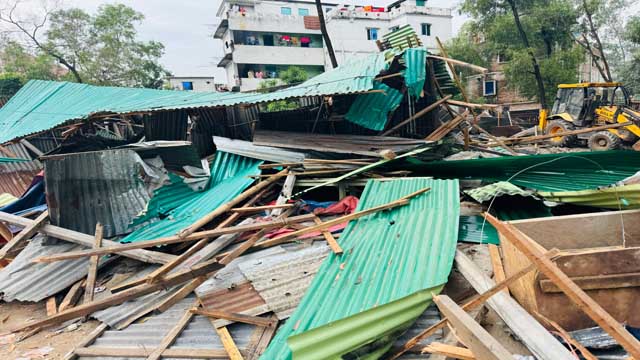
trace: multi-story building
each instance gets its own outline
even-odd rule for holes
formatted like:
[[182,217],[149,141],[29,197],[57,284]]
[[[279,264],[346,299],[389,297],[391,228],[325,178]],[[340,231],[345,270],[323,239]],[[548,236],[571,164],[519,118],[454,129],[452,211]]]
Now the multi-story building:
[[[302,68],[311,76],[319,74],[331,66],[320,31],[315,2],[310,0],[223,0],[217,14],[221,21],[213,36],[221,40],[225,54],[217,66],[225,68],[229,88],[244,91],[255,90],[264,79],[278,79],[280,73],[293,65]],[[451,38],[451,10],[425,6],[425,0],[401,0],[383,8],[368,6],[347,6],[322,2],[328,30],[339,63],[354,57],[379,51],[375,41],[402,25],[411,24],[427,48],[434,48],[436,35],[443,41]]]

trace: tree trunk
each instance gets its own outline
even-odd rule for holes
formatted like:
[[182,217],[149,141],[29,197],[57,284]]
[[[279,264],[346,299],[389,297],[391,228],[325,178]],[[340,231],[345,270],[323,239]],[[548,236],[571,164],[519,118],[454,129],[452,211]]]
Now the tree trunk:
[[320,26],[321,31],[333,68],[336,68],[338,65],[333,48],[329,35],[327,31],[322,5],[320,0],[315,0]]
[[599,57],[602,60],[604,71],[603,77],[606,82],[611,82],[612,78],[608,62],[604,53],[603,47],[601,41],[593,23],[592,14],[589,9],[586,0],[583,0],[583,5],[588,24],[589,24],[589,30],[595,41],[595,48],[600,52]]
[[546,100],[543,80],[541,74],[539,65],[537,61],[534,53],[529,44],[527,36],[520,21],[519,14],[514,0],[507,0],[512,10],[514,18],[515,23],[522,41],[525,47],[526,47],[531,59],[538,90],[538,97],[542,108],[545,109],[547,108],[546,104]]

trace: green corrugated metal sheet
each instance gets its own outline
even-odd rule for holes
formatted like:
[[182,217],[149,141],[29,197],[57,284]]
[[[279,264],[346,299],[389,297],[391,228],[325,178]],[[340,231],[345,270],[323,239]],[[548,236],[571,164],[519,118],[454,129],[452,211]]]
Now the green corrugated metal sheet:
[[415,159],[409,159],[403,168],[409,168],[421,175],[430,175],[443,178],[474,179],[483,179],[487,181],[508,181],[521,187],[543,191],[568,191],[594,189],[603,186],[608,186],[633,175],[640,169],[640,152],[630,151],[604,151],[600,152],[588,152],[519,156],[466,160],[425,162]]
[[[417,35],[411,25],[408,24],[403,26],[392,32],[388,33],[383,36],[383,40],[388,42],[393,48],[399,50],[403,50],[411,47],[411,45],[415,46],[415,39],[417,39]],[[409,43],[409,39],[411,39],[411,43]]]
[[423,48],[410,48],[405,50],[403,57],[406,68],[403,72],[405,83],[408,89],[409,95],[415,98],[417,98],[421,96],[426,78],[426,62],[427,50]]
[[365,92],[373,88],[373,80],[387,65],[383,54],[379,53],[366,56],[340,66],[317,76],[299,85],[271,93],[215,93],[163,90],[135,88],[101,87],[84,84],[31,80],[0,109],[0,144],[11,140],[57,127],[73,120],[81,120],[98,113],[126,113],[206,107],[228,106],[244,103],[260,103],[297,97],[347,94]]
[[388,114],[397,108],[402,100],[403,96],[399,91],[388,86],[382,83],[376,82],[373,88],[375,90],[381,90],[385,93],[376,93],[360,94],[352,104],[345,116],[347,120],[364,127],[373,130],[380,131],[384,129],[388,120]]
[[430,59],[430,61],[433,65],[434,76],[440,88],[444,94],[456,95],[460,93],[459,88],[455,84],[451,76],[448,71],[446,63],[442,60],[436,59]]
[[357,208],[361,210],[384,204],[426,187],[431,187],[431,191],[415,198],[408,205],[388,211],[380,212],[350,222],[338,241],[345,252],[341,255],[330,254],[324,262],[295,312],[280,329],[261,359],[303,359],[376,358],[386,351],[395,338],[411,325],[430,303],[431,293],[438,293],[446,282],[452,266],[458,236],[459,190],[457,180],[436,180],[424,178],[409,178],[386,181],[369,180]]
[[149,224],[133,232],[121,240],[121,242],[132,242],[174,235],[207,214],[235,197],[251,185],[255,181],[248,176],[261,174],[258,167],[262,162],[257,160],[222,152],[217,152],[211,168],[212,175],[208,189],[202,192],[197,193],[198,195],[171,211],[166,218]]
[[494,244],[499,245],[499,239],[497,230],[489,222],[485,222],[483,216],[460,216],[459,227],[459,234],[458,241],[461,242],[480,243],[485,244]]
[[186,203],[199,196],[200,193],[193,190],[185,183],[182,178],[170,172],[168,175],[170,183],[154,191],[154,195],[147,204],[145,212],[132,221],[131,227],[136,227],[148,221],[154,220],[159,217],[168,215],[170,211],[181,205]]
[[636,209],[640,208],[640,184],[634,184],[603,189],[560,192],[539,192],[538,194],[547,200],[555,202],[611,209],[622,210]]

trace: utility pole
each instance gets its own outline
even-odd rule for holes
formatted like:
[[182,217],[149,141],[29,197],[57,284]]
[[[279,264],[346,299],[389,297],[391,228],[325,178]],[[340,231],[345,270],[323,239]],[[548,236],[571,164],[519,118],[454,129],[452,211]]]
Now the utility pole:
[[315,0],[320,26],[321,31],[333,68],[336,68],[338,65],[333,48],[329,35],[327,31],[322,5],[320,0]]

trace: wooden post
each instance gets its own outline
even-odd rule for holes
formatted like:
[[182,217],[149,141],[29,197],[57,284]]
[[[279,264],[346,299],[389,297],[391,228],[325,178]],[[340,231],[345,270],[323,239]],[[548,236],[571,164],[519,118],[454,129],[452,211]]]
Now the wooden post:
[[217,333],[220,338],[224,348],[229,356],[230,360],[244,360],[241,354],[229,332],[225,326],[220,328],[215,328]]
[[[296,174],[290,173],[286,178],[281,191],[276,201],[276,205],[281,205],[286,204],[289,199],[291,198],[294,186],[296,179]],[[283,209],[273,209],[270,214],[272,216],[278,216],[282,213]]]
[[80,297],[83,291],[83,287],[85,283],[85,279],[82,279],[74,284],[70,289],[59,306],[58,312],[62,312],[68,308],[72,307],[76,304]]
[[[506,277],[499,249],[496,245],[492,244],[488,244],[488,247],[492,265],[494,276],[495,283],[499,283],[504,281]],[[508,288],[506,288],[502,291],[504,291],[506,295],[510,295]]]
[[55,296],[51,296],[53,297],[48,298],[46,302],[46,312],[48,317],[55,316],[53,315],[57,314],[57,307],[56,300]]
[[[338,243],[331,233],[331,232],[325,229],[326,230],[321,230],[321,232],[326,241],[333,252],[338,255],[343,253],[343,250]],[[313,219],[316,224],[322,224],[322,221],[317,217]]]
[[538,245],[530,238],[512,225],[501,221],[489,214],[485,214],[486,219],[506,238],[532,262],[536,265],[538,269],[559,287],[573,302],[610,335],[632,356],[637,359],[640,359],[640,342],[632,335],[615,319],[590,297],[549,259],[544,257]]
[[[147,360],[159,360],[166,349],[173,344],[180,334],[187,326],[193,317],[193,313],[188,309],[174,326],[163,338],[160,344],[147,358]],[[194,306],[198,304],[196,303]]]
[[470,316],[446,295],[440,295],[433,298],[439,309],[446,317],[455,330],[459,338],[472,352],[476,356],[480,359],[487,360],[513,360],[513,355],[509,353],[506,349]]
[[48,211],[43,211],[34,221],[30,223],[19,233],[12,239],[3,246],[0,250],[0,260],[2,260],[7,254],[16,249],[22,244],[28,240],[35,235],[48,219],[49,215]]
[[211,309],[201,310],[203,309],[192,309],[191,312],[195,314],[206,316],[210,318],[217,319],[222,319],[231,321],[236,322],[240,322],[265,327],[274,327],[278,323],[277,319],[258,317],[260,316],[252,316],[243,314]]
[[[93,299],[97,274],[99,259],[98,255],[90,256],[88,273],[85,288],[83,303],[90,303]],[[95,232],[95,238],[94,249],[99,249],[101,246],[103,238],[103,225],[97,222]]]

